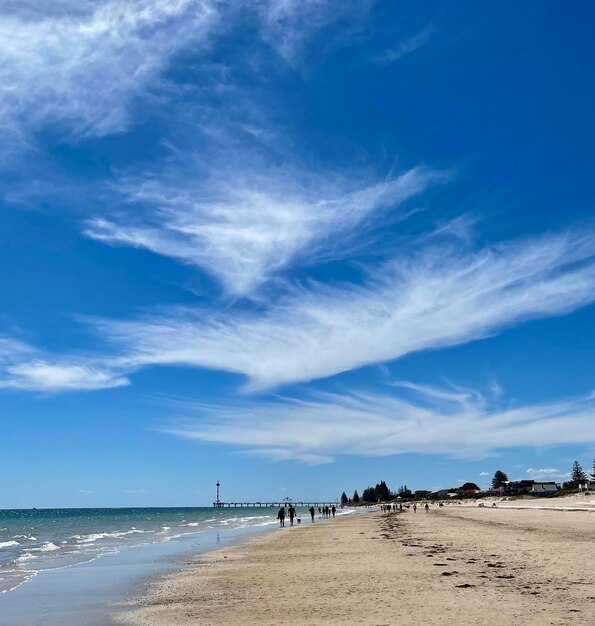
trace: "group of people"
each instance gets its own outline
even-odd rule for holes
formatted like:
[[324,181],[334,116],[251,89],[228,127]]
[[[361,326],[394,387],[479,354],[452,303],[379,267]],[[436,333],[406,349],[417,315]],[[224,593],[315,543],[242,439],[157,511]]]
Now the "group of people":
[[[403,503],[397,504],[385,504],[381,505],[381,511],[386,512],[391,512],[391,511],[395,512],[400,511],[398,512],[403,512]],[[426,502],[424,506],[425,513],[429,513],[429,504]],[[414,513],[416,513],[418,507],[416,503],[413,503],[412,508]],[[409,506],[407,503],[406,507],[409,508]]]
[[[327,506],[317,508],[319,513],[323,519],[334,518],[336,514],[336,508],[333,504],[331,507]],[[314,521],[314,518],[311,512],[312,517],[312,521]]]
[[[286,506],[280,508],[277,515],[281,528],[285,527],[285,520],[287,516],[289,518],[290,526],[294,526],[294,521],[296,518],[298,523],[301,523],[301,519],[297,518],[297,512],[292,503],[287,509]],[[327,506],[322,507],[318,507],[318,514],[324,519],[334,518],[336,514],[336,508],[333,504],[331,507]],[[314,523],[316,511],[314,507],[310,506],[308,510],[310,514],[312,523]]]

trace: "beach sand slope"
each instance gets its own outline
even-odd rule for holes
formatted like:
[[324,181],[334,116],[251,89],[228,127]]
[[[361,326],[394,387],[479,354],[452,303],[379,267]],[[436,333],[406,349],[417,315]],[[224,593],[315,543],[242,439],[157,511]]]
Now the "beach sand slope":
[[151,626],[298,624],[403,624],[502,625],[595,624],[595,518],[591,513],[530,510],[433,508],[428,512],[381,513],[347,516],[333,521],[287,529],[254,538],[246,544],[195,557],[185,563],[183,570],[155,582],[145,597],[117,617],[120,624]]

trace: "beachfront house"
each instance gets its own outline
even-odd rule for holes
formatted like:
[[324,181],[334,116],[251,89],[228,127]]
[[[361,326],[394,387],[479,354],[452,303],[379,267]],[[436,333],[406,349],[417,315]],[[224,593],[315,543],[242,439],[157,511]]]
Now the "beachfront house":
[[557,493],[560,489],[560,485],[554,482],[540,482],[532,480],[519,480],[515,481],[506,481],[502,487],[502,495],[510,495],[514,496],[523,495],[548,496]]
[[535,482],[532,487],[529,493],[531,495],[540,495],[545,496],[552,495],[556,493],[560,490],[560,486],[554,482]]
[[453,491],[452,489],[440,489],[430,492],[427,496],[428,498],[437,500],[440,499],[445,499],[449,493]]

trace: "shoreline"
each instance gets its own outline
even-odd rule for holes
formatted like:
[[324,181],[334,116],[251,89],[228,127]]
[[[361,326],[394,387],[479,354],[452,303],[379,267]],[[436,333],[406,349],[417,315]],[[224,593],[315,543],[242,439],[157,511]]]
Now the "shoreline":
[[242,541],[244,537],[268,533],[275,527],[270,525],[259,525],[234,528],[223,526],[206,531],[200,530],[169,540],[165,539],[124,546],[112,552],[94,556],[86,561],[47,569],[37,572],[10,592],[0,594],[0,625],[13,626],[81,626],[105,626],[115,607],[145,592],[147,581],[179,569],[179,564],[191,555],[218,549]]
[[352,515],[250,537],[239,545],[188,557],[180,571],[151,580],[148,591],[111,616],[115,624],[131,626],[258,624],[305,624],[323,622],[334,624],[441,624],[449,620],[457,624],[595,624],[595,565],[589,555],[595,536],[595,527],[585,526],[582,512],[538,508],[470,507],[451,505],[425,512],[383,513],[371,510],[366,514]]

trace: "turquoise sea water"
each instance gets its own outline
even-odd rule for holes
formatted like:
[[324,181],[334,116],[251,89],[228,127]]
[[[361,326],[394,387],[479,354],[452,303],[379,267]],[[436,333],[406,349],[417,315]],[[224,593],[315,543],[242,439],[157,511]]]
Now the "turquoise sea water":
[[260,508],[217,509],[211,508],[126,508],[122,509],[54,509],[32,510],[0,510],[0,593],[9,594],[36,577],[58,569],[69,568],[117,553],[139,545],[175,541],[205,534],[245,528],[256,528],[276,525],[276,509]]
[[[0,510],[0,626],[107,626],[112,624],[110,616],[124,602],[142,592],[148,577],[165,572],[178,566],[179,560],[187,554],[227,546],[247,534],[277,529],[277,508],[244,508],[216,509],[208,508],[53,509],[33,510]],[[305,524],[310,522],[306,509],[298,509],[298,515]]]

